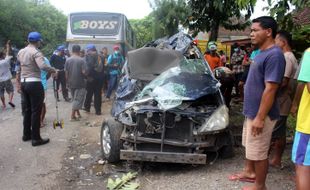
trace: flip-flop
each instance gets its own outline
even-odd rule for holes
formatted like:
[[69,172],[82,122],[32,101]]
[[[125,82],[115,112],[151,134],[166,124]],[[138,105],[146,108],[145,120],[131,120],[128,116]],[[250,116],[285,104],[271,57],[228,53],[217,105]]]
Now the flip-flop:
[[15,104],[11,103],[13,102],[8,102],[9,105],[13,108],[15,108]]
[[285,166],[281,165],[275,165],[269,164],[269,167],[272,168],[280,170],[282,170],[286,167]]
[[232,181],[237,181],[246,182],[253,183],[255,182],[255,178],[245,177],[240,177],[240,175],[238,174],[233,174],[229,176],[229,180]]
[[243,190],[247,190],[254,189],[248,186],[246,186],[241,189]]
[[76,118],[70,118],[70,120],[71,122],[78,121],[81,119],[74,117]]

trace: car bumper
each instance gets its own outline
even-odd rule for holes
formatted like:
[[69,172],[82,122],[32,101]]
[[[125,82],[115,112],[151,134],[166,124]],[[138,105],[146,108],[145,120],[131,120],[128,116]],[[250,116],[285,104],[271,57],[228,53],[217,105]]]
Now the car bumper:
[[122,150],[120,152],[120,159],[125,160],[143,161],[158,162],[176,163],[197,164],[206,164],[206,160],[207,158],[206,154],[200,154],[184,153],[164,152],[143,151]]

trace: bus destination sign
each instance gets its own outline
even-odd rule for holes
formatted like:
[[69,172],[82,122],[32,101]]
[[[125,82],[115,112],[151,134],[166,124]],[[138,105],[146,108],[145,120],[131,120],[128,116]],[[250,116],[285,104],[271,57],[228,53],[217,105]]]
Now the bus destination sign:
[[88,15],[84,14],[86,15],[72,15],[71,18],[71,26],[72,34],[85,35],[97,35],[101,36],[106,35],[114,35],[118,34],[119,30],[120,22],[120,18],[114,15],[105,14],[105,15],[100,14],[96,15]]

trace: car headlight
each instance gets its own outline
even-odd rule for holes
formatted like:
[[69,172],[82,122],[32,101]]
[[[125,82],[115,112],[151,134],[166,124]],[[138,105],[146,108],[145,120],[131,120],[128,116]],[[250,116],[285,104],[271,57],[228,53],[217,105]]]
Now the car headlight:
[[198,130],[198,134],[201,133],[209,132],[214,131],[225,129],[228,125],[229,123],[229,119],[228,108],[225,106],[227,105],[223,105],[221,106],[215,110],[215,111],[210,117],[206,119],[206,121]]

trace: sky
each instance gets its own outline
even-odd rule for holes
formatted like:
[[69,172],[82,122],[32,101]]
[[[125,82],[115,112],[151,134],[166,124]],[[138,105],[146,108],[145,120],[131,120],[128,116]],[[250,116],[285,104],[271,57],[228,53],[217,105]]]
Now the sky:
[[60,10],[65,14],[68,14],[72,12],[85,12],[89,11],[108,12],[122,13],[123,14],[129,19],[140,19],[148,15],[152,10],[149,5],[148,0],[49,0],[50,3]]
[[[125,14],[128,19],[140,19],[148,15],[152,10],[149,5],[148,0],[49,0],[50,3],[60,10],[65,14],[68,14],[72,12],[84,12],[88,11],[109,12],[113,12]],[[259,0],[258,1],[255,8],[254,13],[251,18],[254,18],[265,15],[267,14],[266,10],[264,13],[262,10],[263,7],[267,6],[267,1]]]

